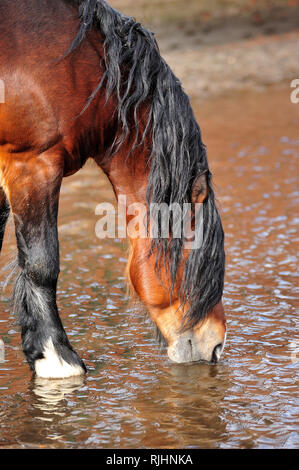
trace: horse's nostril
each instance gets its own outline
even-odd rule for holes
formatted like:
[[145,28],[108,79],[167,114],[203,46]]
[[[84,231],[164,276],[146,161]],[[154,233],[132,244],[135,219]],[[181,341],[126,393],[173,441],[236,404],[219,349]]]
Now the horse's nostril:
[[220,342],[214,349],[212,355],[212,361],[213,363],[217,363],[219,360],[222,352],[223,346],[222,342],[221,344]]

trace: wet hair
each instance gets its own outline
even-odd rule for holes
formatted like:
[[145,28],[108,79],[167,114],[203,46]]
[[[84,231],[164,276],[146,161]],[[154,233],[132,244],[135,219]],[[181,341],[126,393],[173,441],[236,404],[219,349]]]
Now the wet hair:
[[[150,137],[151,151],[149,155],[150,171],[147,190],[147,203],[178,203],[182,208],[184,203],[191,203],[192,186],[198,176],[206,171],[208,190],[208,195],[203,204],[203,239],[200,248],[191,250],[185,263],[179,293],[182,304],[187,304],[184,326],[189,328],[198,323],[221,299],[223,291],[225,264],[224,235],[220,218],[215,201],[205,147],[202,141],[200,128],[194,116],[189,99],[182,87],[181,83],[161,56],[154,35],[133,19],[118,12],[102,0],[72,0],[78,5],[81,21],[79,30],[70,47],[69,54],[80,45],[91,28],[98,29],[103,39],[105,70],[104,75],[99,78],[99,84],[89,99],[87,107],[99,91],[105,87],[107,98],[112,95],[116,96],[118,120],[121,132],[111,151],[111,159],[115,150],[119,150],[132,130],[132,119],[137,138],[131,147],[130,154]],[[154,239],[151,251],[156,257],[156,267],[158,272],[162,262],[167,268],[174,288],[184,252],[184,238],[174,238],[171,234],[169,239],[162,238]],[[147,119],[145,127],[141,129],[139,122],[139,114],[146,105]]]

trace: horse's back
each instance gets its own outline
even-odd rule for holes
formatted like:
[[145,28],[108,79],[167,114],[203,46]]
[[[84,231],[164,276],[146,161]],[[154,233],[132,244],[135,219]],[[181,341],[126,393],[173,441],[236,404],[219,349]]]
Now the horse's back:
[[86,41],[84,49],[80,49],[66,58],[61,59],[68,49],[79,27],[78,11],[70,3],[59,0],[21,0],[17,2],[10,0],[0,0],[0,78],[4,91],[4,103],[0,104],[0,145],[15,150],[32,147],[45,148],[68,132],[77,115],[81,112],[89,96],[95,88],[99,78],[100,68],[99,52]]

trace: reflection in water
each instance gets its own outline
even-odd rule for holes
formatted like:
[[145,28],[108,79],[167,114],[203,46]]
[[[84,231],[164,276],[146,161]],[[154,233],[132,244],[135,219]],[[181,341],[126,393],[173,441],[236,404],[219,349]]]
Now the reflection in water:
[[225,422],[221,419],[223,402],[229,388],[229,372],[223,364],[218,366],[210,366],[202,363],[190,365],[171,365],[164,369],[165,374],[160,377],[158,391],[154,389],[148,391],[147,396],[141,389],[135,402],[136,416],[145,423],[141,445],[147,446],[149,441],[153,447],[202,447],[209,448],[221,441],[226,432]]
[[[244,94],[213,101],[200,106],[200,120],[217,186],[226,236],[227,268],[225,291],[225,301],[228,323],[228,341],[221,363],[212,366],[205,364],[181,365],[171,364],[154,340],[150,326],[144,324],[142,313],[131,309],[127,302],[124,272],[126,264],[126,246],[119,240],[98,240],[95,235],[95,208],[100,201],[114,202],[114,197],[106,178],[88,164],[82,172],[65,181],[62,191],[59,227],[61,246],[61,274],[58,287],[58,299],[62,319],[73,345],[86,362],[88,374],[85,379],[50,381],[32,378],[21,351],[19,332],[7,299],[3,298],[0,319],[0,337],[5,341],[5,360],[0,365],[0,446],[31,447],[105,447],[109,448],[168,447],[246,448],[255,447],[298,447],[298,363],[294,349],[299,342],[295,292],[297,268],[297,250],[293,241],[298,223],[295,210],[299,195],[296,179],[299,149],[299,107],[290,104],[288,89],[260,94]],[[4,265],[16,247],[11,226],[1,256],[1,264]]]
[[69,395],[77,391],[83,386],[85,378],[83,377],[72,377],[67,379],[53,380],[49,380],[35,377],[33,381],[33,385],[32,390],[37,399],[34,403],[34,406],[42,411],[48,412],[50,413],[58,411],[60,406],[64,400],[66,400]]

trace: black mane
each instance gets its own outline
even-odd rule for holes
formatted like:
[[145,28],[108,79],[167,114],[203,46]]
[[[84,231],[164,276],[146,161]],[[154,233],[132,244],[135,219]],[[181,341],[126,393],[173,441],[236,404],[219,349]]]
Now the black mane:
[[[202,245],[199,249],[191,250],[185,266],[180,295],[182,303],[188,302],[191,306],[186,314],[185,326],[193,326],[200,320],[220,301],[223,291],[225,258],[224,249],[224,236],[220,218],[216,206],[206,154],[206,150],[201,138],[201,132],[193,113],[188,96],[184,92],[180,83],[161,56],[154,36],[132,18],[121,14],[108,5],[104,0],[73,0],[78,5],[81,18],[81,26],[68,52],[72,52],[80,45],[89,29],[94,28],[99,30],[104,40],[105,62],[105,73],[89,101],[88,105],[100,88],[105,87],[108,97],[113,93],[117,98],[118,106],[117,110],[122,134],[115,146],[119,149],[129,134],[133,116],[137,136],[131,150],[142,144],[146,136],[150,135],[152,147],[150,158],[151,168],[148,182],[147,203],[171,203],[175,202],[181,205],[191,202],[191,189],[196,176],[207,170],[209,195],[204,204],[204,236]],[[183,239],[171,238],[170,240],[158,239],[154,241],[157,254],[157,266],[163,261],[169,269],[173,285],[182,256],[184,243]],[[138,118],[138,112],[146,102],[148,118],[146,129],[141,134]]]

